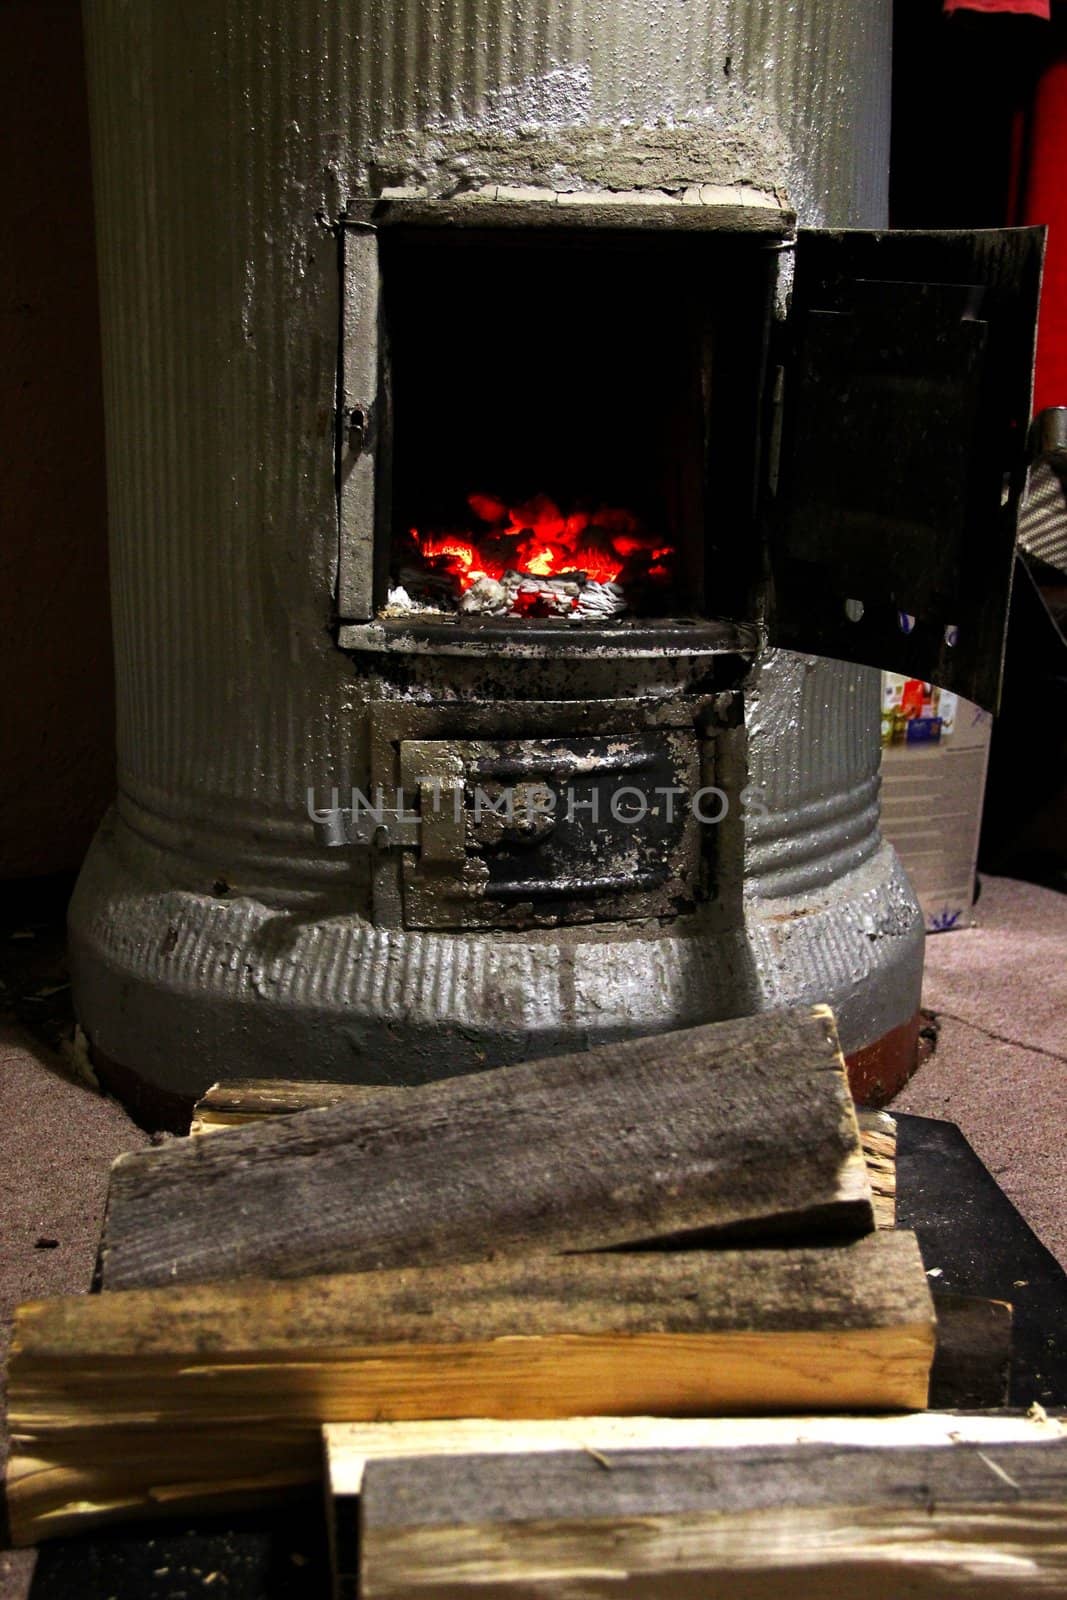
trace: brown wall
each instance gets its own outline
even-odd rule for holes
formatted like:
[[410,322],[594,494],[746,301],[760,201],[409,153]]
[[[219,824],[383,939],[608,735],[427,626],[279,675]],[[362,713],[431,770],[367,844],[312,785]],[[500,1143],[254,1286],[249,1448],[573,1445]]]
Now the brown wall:
[[78,866],[114,786],[113,699],[107,576],[103,434],[89,147],[80,12],[77,0],[0,0],[0,879],[55,872]]

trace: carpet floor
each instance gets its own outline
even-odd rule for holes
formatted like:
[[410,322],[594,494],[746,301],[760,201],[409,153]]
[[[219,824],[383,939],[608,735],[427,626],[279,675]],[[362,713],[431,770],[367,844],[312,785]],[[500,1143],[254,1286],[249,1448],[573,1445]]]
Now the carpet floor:
[[923,1005],[938,1016],[937,1049],[895,1101],[895,1109],[955,1121],[995,1178],[1051,1252],[1067,1267],[1067,895],[1007,879],[985,877],[975,913],[977,926],[927,937]]

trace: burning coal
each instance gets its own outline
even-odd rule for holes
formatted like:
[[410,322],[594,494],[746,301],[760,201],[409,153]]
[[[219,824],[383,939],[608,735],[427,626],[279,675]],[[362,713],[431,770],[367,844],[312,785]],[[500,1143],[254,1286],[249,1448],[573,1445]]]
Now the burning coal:
[[409,531],[402,549],[398,585],[390,593],[386,614],[425,610],[535,617],[558,616],[574,621],[606,620],[629,609],[642,610],[671,587],[673,548],[643,528],[635,514],[612,506],[565,513],[543,494],[515,508],[489,495],[471,494],[467,501],[476,528],[454,531]]

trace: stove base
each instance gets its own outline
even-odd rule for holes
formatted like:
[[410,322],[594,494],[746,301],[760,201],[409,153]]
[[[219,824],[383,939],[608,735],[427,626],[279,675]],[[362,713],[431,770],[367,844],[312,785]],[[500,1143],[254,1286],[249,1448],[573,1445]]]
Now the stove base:
[[850,1053],[846,1056],[850,1089],[857,1103],[864,1106],[877,1108],[887,1105],[916,1071],[919,1064],[918,1052],[922,1013],[917,1010],[914,1015],[869,1045]]
[[138,865],[136,849],[114,816],[101,827],[69,910],[72,975],[79,1020],[121,1099],[187,1105],[215,1080],[253,1075],[405,1084],[578,1048],[618,1035],[651,1034],[771,1007],[825,1001],[834,1006],[845,1052],[862,1052],[912,1020],[918,1008],[923,948],[922,922],[895,854],[884,844],[865,863],[816,893],[784,899],[747,898],[740,926],[716,926],[709,918],[679,920],[668,933],[659,924],[591,926],[521,934],[451,935],[376,928],[337,905],[280,910],[248,897],[218,899],[161,884]]

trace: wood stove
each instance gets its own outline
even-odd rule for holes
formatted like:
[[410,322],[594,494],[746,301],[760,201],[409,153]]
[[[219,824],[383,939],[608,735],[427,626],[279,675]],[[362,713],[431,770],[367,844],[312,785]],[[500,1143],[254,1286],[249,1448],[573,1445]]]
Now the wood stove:
[[133,18],[116,0],[91,0],[88,17],[107,358],[114,585],[120,685],[121,797],[86,866],[71,914],[77,1006],[99,1057],[176,1096],[244,1071],[399,1082],[807,999],[832,1002],[849,1052],[907,1033],[918,1004],[923,925],[905,878],[877,829],[878,665],[936,679],[987,705],[995,698],[1029,383],[1041,240],[1033,232],[896,236],[875,231],[884,217],[889,5],[859,20],[842,0],[794,11],[742,0],[595,15],[570,4],[523,20],[484,0],[458,23],[445,2],[391,7],[229,0],[219,22],[203,0]]

